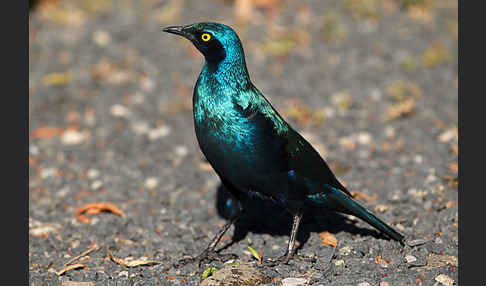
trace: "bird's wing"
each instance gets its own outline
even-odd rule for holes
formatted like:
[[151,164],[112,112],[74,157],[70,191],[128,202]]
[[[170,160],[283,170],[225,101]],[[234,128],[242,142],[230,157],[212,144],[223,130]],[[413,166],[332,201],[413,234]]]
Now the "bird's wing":
[[327,164],[313,147],[281,117],[266,98],[255,88],[252,94],[253,97],[248,97],[243,103],[239,102],[239,107],[235,105],[242,116],[246,117],[255,127],[255,133],[252,140],[255,140],[255,145],[260,146],[261,159],[263,168],[260,170],[261,176],[266,176],[279,178],[292,172],[297,174],[301,177],[317,186],[327,184],[336,188],[351,196],[350,192],[337,180]]
[[287,137],[287,151],[290,156],[288,159],[289,164],[289,168],[307,180],[311,182],[316,186],[316,190],[308,190],[312,192],[315,191],[319,192],[323,190],[319,187],[327,184],[336,188],[342,191],[348,195],[352,196],[350,192],[340,183],[332,172],[328,165],[316,150],[312,147],[310,143],[297,132],[294,130],[289,130]]

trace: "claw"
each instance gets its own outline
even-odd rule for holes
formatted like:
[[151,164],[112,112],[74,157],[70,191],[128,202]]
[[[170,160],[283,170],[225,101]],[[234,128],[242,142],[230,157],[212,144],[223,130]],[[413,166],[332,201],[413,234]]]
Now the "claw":
[[295,260],[296,260],[313,263],[317,260],[316,259],[315,257],[306,257],[295,254],[292,256],[286,254],[280,257],[275,260],[271,259],[268,259],[265,264],[265,265],[269,267],[274,267],[283,264],[288,264],[292,257]]

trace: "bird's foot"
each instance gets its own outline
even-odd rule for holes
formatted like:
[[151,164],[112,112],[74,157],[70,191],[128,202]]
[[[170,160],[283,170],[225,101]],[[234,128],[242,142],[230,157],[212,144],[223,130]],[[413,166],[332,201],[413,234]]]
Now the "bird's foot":
[[287,255],[284,255],[276,259],[267,259],[267,262],[266,260],[265,265],[269,267],[274,267],[283,264],[287,264],[290,260],[291,256]]
[[175,266],[178,267],[184,266],[188,264],[197,262],[199,267],[203,264],[205,263],[209,263],[213,261],[217,261],[224,262],[229,260],[238,258],[239,257],[235,254],[221,254],[215,251],[209,250],[205,250],[199,255],[195,257],[191,257],[182,259],[177,262]]
[[314,257],[301,256],[296,254],[292,255],[288,255],[286,254],[276,259],[268,259],[265,264],[266,266],[271,267],[277,266],[283,264],[288,264],[288,262],[292,259],[297,260],[303,262],[314,263],[317,259]]

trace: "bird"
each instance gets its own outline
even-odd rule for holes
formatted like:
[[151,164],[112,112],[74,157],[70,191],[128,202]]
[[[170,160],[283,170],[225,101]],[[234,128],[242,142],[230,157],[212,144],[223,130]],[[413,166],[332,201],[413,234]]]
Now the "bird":
[[200,255],[180,260],[181,264],[197,261],[225,261],[235,257],[235,254],[221,254],[215,251],[216,246],[231,225],[235,223],[243,210],[240,201],[243,195],[269,200],[285,209],[293,218],[289,241],[284,256],[268,261],[269,265],[287,264],[295,254],[296,235],[305,210],[311,208],[324,209],[357,217],[363,220],[403,246],[404,236],[391,227],[353,199],[352,194],[338,180],[322,157],[277,111],[263,94],[251,81],[246,64],[245,55],[241,41],[234,29],[225,24],[213,22],[200,22],[187,25],[165,27],[162,31],[184,37],[190,41],[205,58],[204,65],[196,82],[193,92],[193,116],[195,132],[200,149],[209,163],[217,174],[232,199],[234,211],[229,219]]

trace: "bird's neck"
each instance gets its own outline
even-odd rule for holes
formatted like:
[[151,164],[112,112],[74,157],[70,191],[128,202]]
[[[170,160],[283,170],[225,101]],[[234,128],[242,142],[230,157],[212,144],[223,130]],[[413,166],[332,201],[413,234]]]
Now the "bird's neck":
[[244,51],[240,48],[235,50],[230,49],[226,51],[226,56],[219,61],[210,61],[206,60],[204,67],[202,71],[202,75],[215,79],[214,83],[228,88],[243,91],[248,90],[251,86],[251,82],[246,65]]

